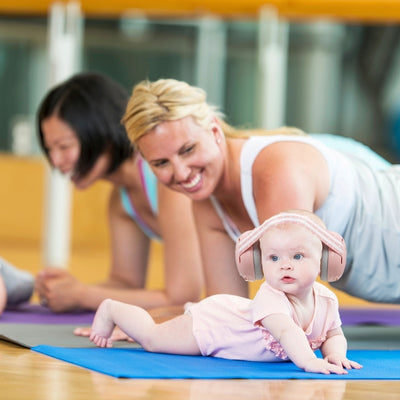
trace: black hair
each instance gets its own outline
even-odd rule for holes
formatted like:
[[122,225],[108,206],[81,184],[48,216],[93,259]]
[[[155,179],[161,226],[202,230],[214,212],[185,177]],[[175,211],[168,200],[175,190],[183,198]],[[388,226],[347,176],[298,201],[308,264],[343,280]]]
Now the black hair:
[[41,127],[43,120],[55,115],[72,128],[80,143],[81,147],[80,155],[75,172],[80,176],[86,175],[93,167],[100,155],[109,148],[111,152],[111,162],[107,173],[113,172],[128,158],[133,154],[133,146],[128,137],[121,121],[130,95],[121,85],[104,75],[97,73],[79,73],[51,89],[44,98],[39,107],[37,118],[38,135],[41,147],[47,158],[51,162],[45,143]]

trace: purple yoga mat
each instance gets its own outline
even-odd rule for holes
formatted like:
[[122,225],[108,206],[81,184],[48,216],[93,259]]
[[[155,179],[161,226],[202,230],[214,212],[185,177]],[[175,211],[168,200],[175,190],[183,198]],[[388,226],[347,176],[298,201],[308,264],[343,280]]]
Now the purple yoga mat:
[[[23,304],[16,307],[8,309],[0,316],[0,323],[26,323],[49,324],[64,324],[91,325],[94,316],[94,312],[88,311],[80,311],[64,313],[54,313],[47,308],[36,304]],[[340,309],[340,314],[343,326],[366,325],[375,325],[400,326],[400,308],[351,308],[345,307]]]
[[8,308],[0,317],[0,323],[19,323],[52,324],[66,324],[87,325],[91,325],[95,313],[91,311],[80,311],[64,313],[55,313],[49,310],[49,309],[37,304],[30,304],[26,303],[12,308]]
[[349,308],[345,307],[340,309],[340,314],[343,326],[362,325],[375,325],[396,326],[400,326],[400,308]]

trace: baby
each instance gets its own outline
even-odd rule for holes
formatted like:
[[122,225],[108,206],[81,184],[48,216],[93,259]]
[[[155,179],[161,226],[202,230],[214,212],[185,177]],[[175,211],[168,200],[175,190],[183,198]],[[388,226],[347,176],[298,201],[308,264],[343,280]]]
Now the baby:
[[32,294],[34,285],[34,277],[26,271],[18,269],[5,260],[0,257],[0,315],[6,306],[7,305],[15,305],[29,300]]
[[[116,324],[147,351],[178,354],[210,356],[241,360],[274,362],[288,359],[307,372],[346,374],[348,369],[361,367],[359,363],[346,359],[347,343],[342,331],[337,298],[329,289],[315,281],[318,275],[330,281],[339,279],[343,272],[346,258],[346,250],[344,242],[340,235],[326,230],[321,220],[313,214],[305,211],[291,211],[275,215],[256,228],[241,235],[236,245],[236,260],[239,271],[245,279],[260,279],[265,275],[265,280],[253,300],[226,294],[214,295],[190,306],[185,314],[157,325],[147,311],[139,307],[107,299],[100,306],[94,318],[90,340],[100,347],[112,347],[111,333]],[[324,358],[318,358],[313,351],[319,348]]]

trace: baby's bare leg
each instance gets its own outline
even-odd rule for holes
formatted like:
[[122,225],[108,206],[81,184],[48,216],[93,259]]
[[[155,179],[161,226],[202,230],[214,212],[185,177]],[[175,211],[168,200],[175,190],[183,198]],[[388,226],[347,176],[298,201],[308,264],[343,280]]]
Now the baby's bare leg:
[[100,305],[96,313],[91,329],[90,340],[100,347],[112,347],[112,340],[111,338],[114,327],[117,325],[130,337],[141,344],[145,342],[148,337],[151,337],[152,331],[156,324],[148,312],[140,307],[117,301],[106,299]]
[[198,346],[192,332],[192,320],[190,315],[182,315],[160,324],[156,324],[148,312],[140,307],[108,299],[102,302],[96,314],[93,324],[90,339],[100,347],[109,347],[113,344],[110,338],[115,324],[130,337],[143,346],[143,348],[149,351],[182,354],[200,354]]

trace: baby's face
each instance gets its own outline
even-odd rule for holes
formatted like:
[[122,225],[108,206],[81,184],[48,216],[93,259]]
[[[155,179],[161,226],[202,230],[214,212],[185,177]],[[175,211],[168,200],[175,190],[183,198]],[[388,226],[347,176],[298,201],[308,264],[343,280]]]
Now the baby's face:
[[309,289],[313,284],[320,272],[320,266],[322,250],[322,244],[318,237],[313,234],[307,229],[301,226],[294,224],[286,224],[271,228],[261,237],[260,242],[262,257],[262,263],[264,275],[266,280],[269,285],[288,294],[299,295],[305,290]]

